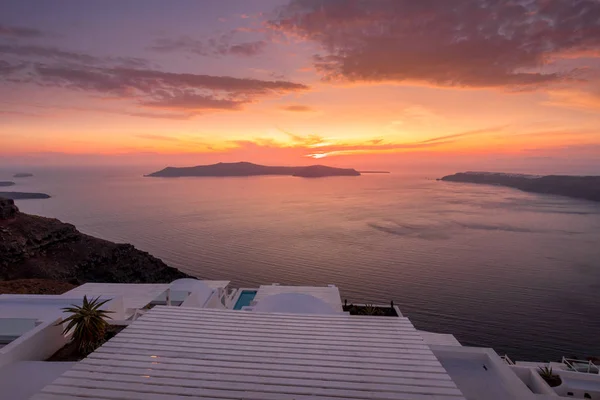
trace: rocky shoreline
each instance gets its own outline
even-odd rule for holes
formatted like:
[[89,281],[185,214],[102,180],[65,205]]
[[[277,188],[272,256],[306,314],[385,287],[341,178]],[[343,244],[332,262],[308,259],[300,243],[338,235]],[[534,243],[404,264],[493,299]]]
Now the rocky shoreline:
[[191,276],[167,265],[159,259],[128,244],[119,244],[82,234],[73,225],[64,223],[56,219],[47,218],[21,213],[12,199],[0,198],[0,282],[22,279],[38,279],[78,285],[89,282],[140,283],[167,283],[177,279]]

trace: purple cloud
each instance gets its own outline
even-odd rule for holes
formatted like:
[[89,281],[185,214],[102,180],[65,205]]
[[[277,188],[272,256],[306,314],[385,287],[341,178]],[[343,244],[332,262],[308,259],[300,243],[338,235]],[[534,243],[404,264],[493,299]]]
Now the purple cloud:
[[263,52],[267,45],[265,41],[256,41],[233,43],[233,32],[204,40],[193,39],[187,36],[183,36],[178,38],[161,38],[156,40],[153,45],[149,47],[152,50],[168,53],[173,52],[184,52],[201,56],[226,56],[230,55],[243,56],[254,56]]
[[33,69],[33,82],[46,86],[54,86],[83,91],[87,91],[135,101],[139,106],[172,110],[187,113],[179,116],[195,114],[208,110],[239,110],[244,105],[264,96],[279,95],[308,90],[307,85],[286,81],[268,81],[255,79],[180,73],[173,73],[147,69],[89,67],[81,66],[74,67],[61,65],[53,66],[38,64]]
[[151,64],[145,59],[134,57],[121,57],[117,56],[99,57],[90,55],[85,53],[61,50],[53,47],[49,47],[30,45],[0,44],[0,55],[24,58],[27,59],[49,59],[55,61],[76,63],[90,65],[104,65],[109,66],[111,65],[134,68],[140,68],[147,67]]
[[0,25],[0,36],[6,36],[16,38],[34,38],[44,36],[43,32],[37,29],[25,27],[9,26],[4,25]]
[[596,0],[538,0],[524,1],[470,0],[355,0],[351,1],[329,0],[294,0],[279,10],[268,23],[269,28],[294,37],[318,43],[323,52],[314,56],[314,67],[328,80],[366,81],[423,82],[437,86],[456,87],[517,87],[530,88],[560,81],[569,77],[570,71],[541,70],[541,66],[548,64],[550,59],[564,53],[591,52],[600,50],[600,3]]
[[24,68],[25,66],[26,65],[20,64],[12,64],[6,61],[2,60],[0,60],[0,77],[8,76],[8,75],[20,70]]

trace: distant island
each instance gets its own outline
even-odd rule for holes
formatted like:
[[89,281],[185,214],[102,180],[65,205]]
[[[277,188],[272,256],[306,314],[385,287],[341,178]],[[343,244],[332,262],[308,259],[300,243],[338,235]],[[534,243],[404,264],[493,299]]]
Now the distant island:
[[2,197],[8,199],[16,200],[27,199],[47,199],[51,197],[50,195],[43,193],[39,193],[17,192],[4,192],[0,191],[0,197]]
[[30,173],[17,173],[13,175],[13,178],[22,178],[33,177],[34,175]]
[[370,170],[362,170],[357,172],[364,174],[390,174],[390,172],[388,171]]
[[0,187],[4,187],[11,186],[15,185],[15,182],[9,181],[0,181]]
[[238,162],[236,163],[222,163],[189,167],[168,167],[162,170],[146,175],[148,177],[165,177],[169,178],[178,177],[241,177],[246,176],[279,175],[312,178],[334,176],[361,176],[360,172],[353,169],[338,168],[319,165],[293,167],[279,166],[267,166],[255,164],[247,162]]
[[443,181],[497,185],[515,188],[523,191],[536,193],[558,195],[600,202],[600,176],[577,176],[555,175],[542,176],[534,175],[481,172],[462,172],[440,178]]

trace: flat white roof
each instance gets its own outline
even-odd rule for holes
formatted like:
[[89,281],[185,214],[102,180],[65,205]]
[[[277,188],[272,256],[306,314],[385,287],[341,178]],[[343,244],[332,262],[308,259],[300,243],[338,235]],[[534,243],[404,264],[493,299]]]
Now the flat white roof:
[[122,297],[125,310],[131,308],[138,309],[142,308],[168,289],[171,284],[131,284],[109,283],[86,283],[63,294],[62,297],[77,298],[83,298],[84,294],[89,298],[101,297],[106,298]]
[[[63,315],[62,308],[81,303],[83,296],[47,295],[27,295],[5,294],[0,296],[0,318],[31,318],[47,322],[55,320]],[[106,299],[111,298],[102,296],[101,298]]]
[[346,314],[326,315],[279,314],[158,306],[151,310],[32,398],[32,400],[132,399],[141,400],[240,399],[251,400],[323,400],[360,399],[412,400],[464,400],[460,391],[407,318],[352,316]]
[[208,286],[213,289],[225,288],[229,285],[230,281],[224,280],[202,280],[202,282]]
[[339,289],[334,286],[321,287],[309,286],[291,286],[269,285],[261,285],[258,290],[256,295],[253,300],[258,304],[263,299],[268,296],[285,293],[298,293],[311,295],[325,302],[330,305],[332,309],[341,313],[343,310]]

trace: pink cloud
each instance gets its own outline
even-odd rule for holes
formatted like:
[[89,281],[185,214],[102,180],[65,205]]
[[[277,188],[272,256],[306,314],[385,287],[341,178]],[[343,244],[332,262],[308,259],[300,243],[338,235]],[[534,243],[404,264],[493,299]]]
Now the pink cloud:
[[552,55],[568,52],[596,53],[600,48],[600,3],[595,0],[568,1],[562,0],[533,0],[528,2],[484,0],[389,0],[369,1],[294,0],[279,10],[277,16],[269,21],[268,26],[279,32],[318,43],[323,51],[314,56],[313,64],[325,79],[372,82],[384,81],[405,82],[425,82],[436,86],[459,87],[520,87],[533,88],[561,81],[569,77],[570,71],[545,71],[540,68]]

